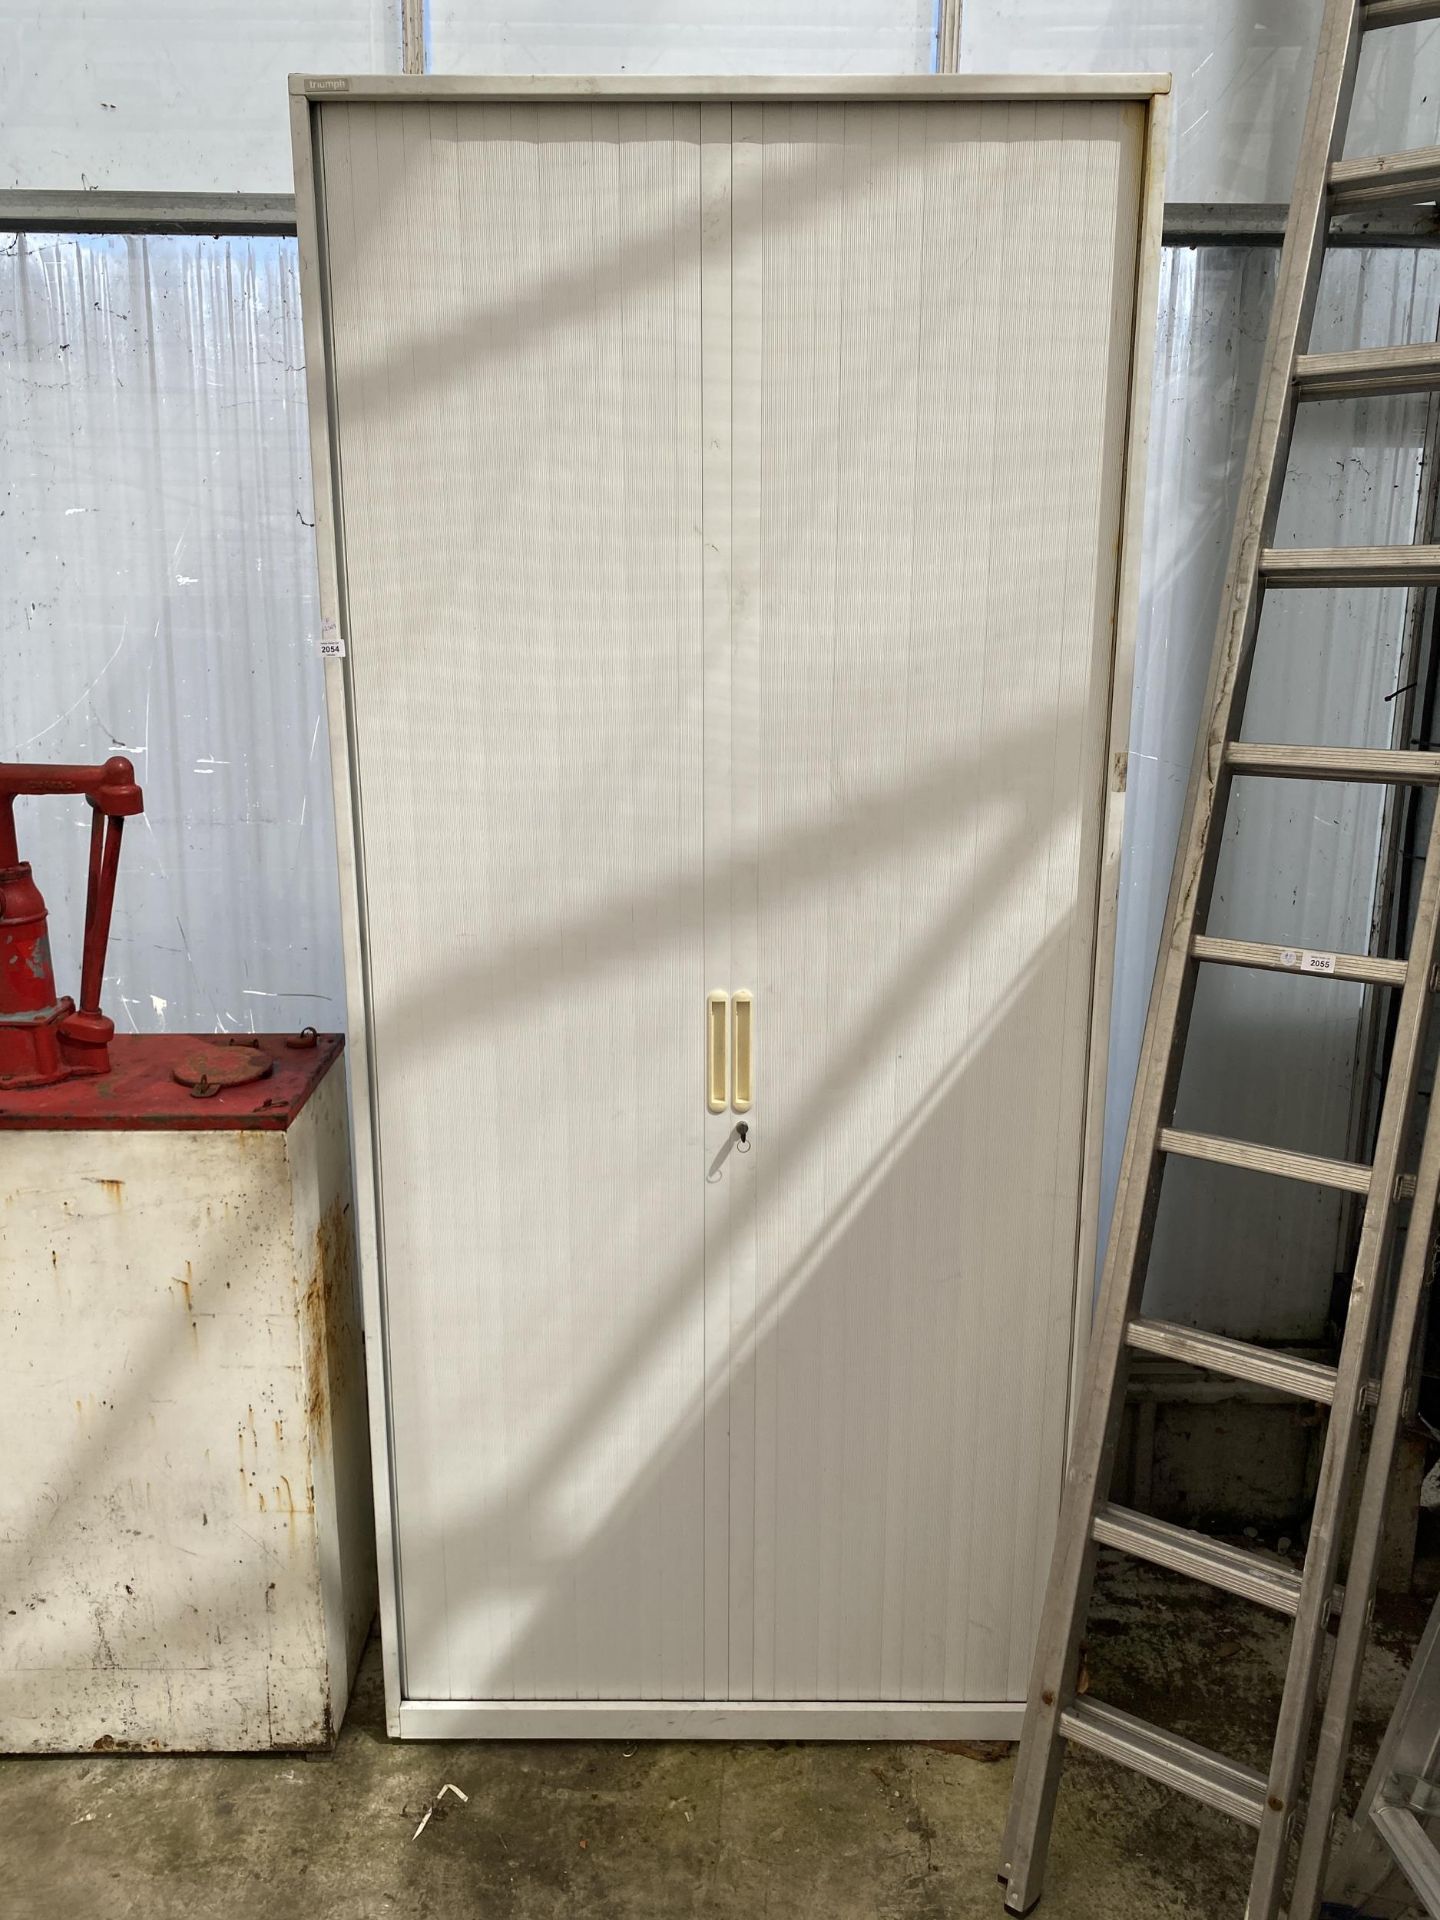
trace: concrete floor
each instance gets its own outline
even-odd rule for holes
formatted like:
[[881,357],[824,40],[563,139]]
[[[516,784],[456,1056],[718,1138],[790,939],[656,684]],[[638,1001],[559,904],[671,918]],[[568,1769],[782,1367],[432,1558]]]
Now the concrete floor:
[[[995,1870],[1014,1749],[868,1745],[391,1744],[385,1737],[377,1652],[372,1644],[336,1754],[311,1760],[283,1756],[161,1759],[118,1755],[0,1760],[0,1912],[11,1920],[530,1920],[758,1920],[956,1920],[1003,1911]],[[1286,1650],[1283,1622],[1151,1570],[1118,1564],[1105,1567],[1088,1656],[1094,1693],[1249,1762],[1262,1765]],[[1241,1920],[1249,1855],[1247,1836],[1222,1818],[1080,1753],[1068,1766],[1042,1912],[1061,1920]],[[1427,1608],[1409,1603],[1385,1610],[1367,1673],[1356,1775],[1364,1773]],[[420,1811],[447,1780],[469,1794],[413,1839]]]

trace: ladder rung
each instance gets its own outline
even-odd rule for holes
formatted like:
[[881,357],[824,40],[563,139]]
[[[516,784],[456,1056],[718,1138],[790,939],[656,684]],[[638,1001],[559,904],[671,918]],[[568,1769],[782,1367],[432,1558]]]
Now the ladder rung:
[[1295,370],[1295,387],[1297,399],[1351,398],[1426,391],[1440,387],[1440,343],[1426,343],[1365,350],[1298,355]]
[[1292,1617],[1298,1612],[1301,1576],[1286,1564],[1215,1541],[1186,1528],[1112,1504],[1098,1509],[1092,1527],[1093,1538],[1100,1544],[1120,1549],[1136,1558],[1182,1574]]
[[1174,1323],[1136,1317],[1127,1324],[1126,1343],[1131,1348],[1322,1405],[1332,1404],[1336,1385],[1336,1370],[1320,1363]]
[[1440,0],[1370,0],[1363,8],[1361,22],[1362,31],[1369,31],[1418,23],[1440,18]]
[[1160,1132],[1158,1145],[1166,1153],[1322,1185],[1363,1195],[1370,1190],[1370,1168],[1358,1164],[1218,1137],[1166,1128]]
[[1371,1820],[1405,1879],[1428,1913],[1435,1913],[1440,1905],[1440,1855],[1421,1822],[1410,1808],[1377,1799],[1371,1810]]
[[1232,742],[1226,751],[1226,761],[1231,773],[1283,778],[1329,780],[1344,782],[1402,785],[1432,785],[1440,783],[1440,753],[1376,749],[1300,746]]
[[1395,200],[1417,204],[1432,201],[1440,192],[1440,147],[1424,147],[1403,152],[1336,161],[1330,166],[1328,180],[1331,209]]
[[1246,1824],[1259,1827],[1267,1790],[1263,1776],[1189,1741],[1101,1703],[1082,1699],[1060,1714],[1061,1735],[1168,1786],[1174,1787]]
[[1298,548],[1268,548],[1261,553],[1261,574],[1267,586],[1275,588],[1318,588],[1347,585],[1384,587],[1440,583],[1440,545],[1416,545],[1376,547]]
[[1379,985],[1402,986],[1408,972],[1404,961],[1361,955],[1321,953],[1312,950],[1199,935],[1192,941],[1192,956],[1199,961],[1232,966]]

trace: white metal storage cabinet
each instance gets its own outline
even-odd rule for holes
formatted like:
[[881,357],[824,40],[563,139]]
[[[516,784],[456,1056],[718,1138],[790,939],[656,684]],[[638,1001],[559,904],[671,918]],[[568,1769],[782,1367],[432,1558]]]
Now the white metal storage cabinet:
[[[1003,1734],[1017,1728],[1063,1467],[1067,1396],[1093,1256],[1096,1153],[1158,221],[1163,80],[303,81],[292,83],[322,580],[343,838],[377,1454],[390,1719],[400,1734]],[[753,994],[754,1105],[707,1110],[706,997]]]

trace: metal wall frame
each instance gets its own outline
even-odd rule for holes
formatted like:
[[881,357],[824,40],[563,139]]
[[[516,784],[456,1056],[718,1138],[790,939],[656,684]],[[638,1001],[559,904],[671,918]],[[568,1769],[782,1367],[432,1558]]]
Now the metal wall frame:
[[[1138,610],[1147,449],[1168,123],[1168,75],[1099,75],[657,79],[631,76],[522,78],[293,76],[290,95],[306,363],[324,376],[324,407],[312,407],[310,422],[322,633],[340,639],[347,631],[341,473],[337,439],[317,108],[337,100],[478,102],[599,100],[636,102],[793,100],[860,101],[1119,99],[1144,104],[1147,119],[1131,353],[1121,538],[1117,558],[1115,639],[1095,904],[1095,966],[1089,1024],[1083,1173],[1077,1235],[1068,1415],[1072,1423],[1088,1332],[1099,1213],[1100,1163],[1129,725]],[[393,1489],[387,1322],[380,1225],[382,1173],[376,1125],[363,857],[363,791],[355,753],[349,658],[332,653],[324,662],[340,870],[341,916],[349,1005],[358,1245],[364,1298],[388,1731],[396,1737],[460,1738],[459,1703],[414,1701],[405,1697],[399,1611],[400,1578]],[[790,1703],[655,1702],[645,1713],[617,1707],[601,1730],[613,1736],[766,1737],[766,1717],[791,1711]],[[573,1726],[574,1703],[525,1701],[495,1713],[486,1734],[522,1738],[596,1732],[595,1706],[584,1707],[585,1727]],[[883,1737],[894,1703],[834,1706],[801,1703],[815,1737]],[[1021,1708],[1006,1702],[991,1708],[968,1703],[930,1708],[937,1736],[960,1722],[973,1738],[979,1715],[992,1715],[995,1733],[1014,1733]]]
[[[176,193],[169,195],[142,192],[0,189],[0,231],[198,235],[267,235],[294,237],[297,232],[297,209],[294,195]],[[1288,209],[1284,204],[1168,202],[1163,209],[1162,244],[1167,247],[1246,246],[1280,248]],[[1440,247],[1440,217],[1432,208],[1377,207],[1337,216],[1332,223],[1331,247]]]

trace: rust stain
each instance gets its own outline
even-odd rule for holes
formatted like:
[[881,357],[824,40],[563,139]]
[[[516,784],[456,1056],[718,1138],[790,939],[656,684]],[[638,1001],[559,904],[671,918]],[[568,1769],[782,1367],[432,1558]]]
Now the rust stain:
[[309,1505],[297,1505],[289,1478],[283,1474],[279,1476],[280,1484],[275,1491],[277,1511],[283,1511],[291,1522],[291,1536],[293,1544],[294,1532],[293,1523],[296,1518],[314,1514],[313,1489],[307,1489],[309,1496]]
[[193,1263],[188,1259],[184,1262],[185,1272],[183,1278],[177,1277],[177,1283],[182,1289],[185,1310],[190,1318],[190,1326],[193,1351],[198,1355],[200,1350],[198,1331],[198,1320],[195,1315],[193,1297]]
[[91,1184],[96,1184],[104,1190],[107,1197],[115,1207],[122,1208],[124,1203],[124,1183],[122,1179],[87,1176]]
[[301,1327],[305,1364],[307,1432],[312,1450],[327,1442],[333,1395],[344,1386],[349,1371],[346,1332],[352,1313],[354,1246],[349,1204],[336,1199],[327,1207],[317,1227],[311,1271],[301,1305]]
[[256,1510],[263,1513],[270,1511],[266,1497],[257,1486],[257,1477],[260,1470],[260,1453],[253,1405],[247,1405],[245,1417],[237,1425],[238,1469],[243,1497],[248,1498],[253,1495]]

